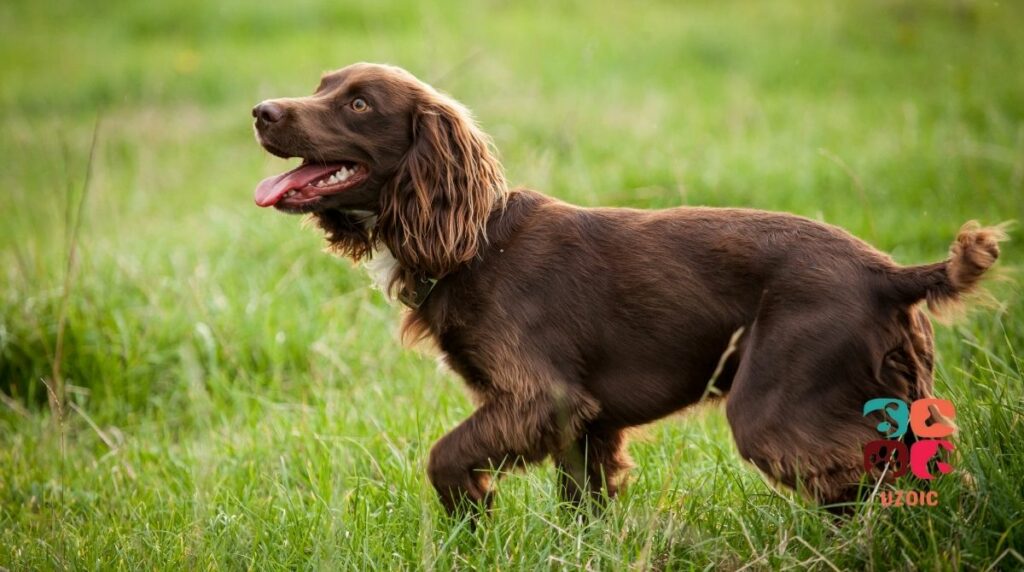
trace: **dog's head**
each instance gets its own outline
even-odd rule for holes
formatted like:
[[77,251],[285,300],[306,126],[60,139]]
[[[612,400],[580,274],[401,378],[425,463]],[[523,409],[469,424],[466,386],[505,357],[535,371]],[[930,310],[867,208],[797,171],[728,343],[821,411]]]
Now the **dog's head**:
[[[501,165],[490,149],[488,137],[476,126],[466,108],[398,67],[360,63],[324,75],[313,96],[263,101],[252,109],[257,139],[266,150],[282,158],[300,157],[303,163],[295,169],[263,180],[254,192],[257,205],[294,213],[314,213],[337,249],[356,258],[364,256],[375,241],[382,241],[402,264],[422,274],[442,276],[474,256],[490,211],[507,190]],[[356,212],[369,212],[377,216],[375,225],[363,227]]]

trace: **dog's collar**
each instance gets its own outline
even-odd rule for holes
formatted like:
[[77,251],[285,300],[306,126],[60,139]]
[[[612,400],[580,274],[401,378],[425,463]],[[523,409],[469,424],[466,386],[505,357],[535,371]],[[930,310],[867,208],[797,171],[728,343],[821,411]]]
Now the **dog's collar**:
[[398,296],[398,299],[409,308],[415,310],[419,308],[425,301],[436,285],[439,280],[425,277],[419,277],[416,281],[415,286],[411,292],[407,289],[403,289]]

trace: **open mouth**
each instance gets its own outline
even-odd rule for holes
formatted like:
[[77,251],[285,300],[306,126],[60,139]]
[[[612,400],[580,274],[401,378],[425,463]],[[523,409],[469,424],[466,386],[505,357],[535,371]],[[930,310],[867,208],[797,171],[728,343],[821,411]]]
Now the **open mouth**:
[[367,167],[354,162],[342,162],[326,164],[304,163],[298,167],[279,175],[269,177],[260,182],[255,191],[255,201],[258,206],[265,207],[273,206],[284,209],[306,208],[320,201],[322,197],[343,192],[356,186],[364,181],[369,173]]

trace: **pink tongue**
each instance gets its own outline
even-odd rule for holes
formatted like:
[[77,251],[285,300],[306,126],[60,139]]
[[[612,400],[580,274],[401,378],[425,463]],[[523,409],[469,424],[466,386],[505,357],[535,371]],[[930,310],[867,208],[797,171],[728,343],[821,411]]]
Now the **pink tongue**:
[[276,204],[284,194],[291,190],[300,189],[321,178],[341,168],[341,163],[331,165],[302,165],[297,168],[279,175],[269,177],[260,182],[255,191],[255,203],[261,207],[267,207]]

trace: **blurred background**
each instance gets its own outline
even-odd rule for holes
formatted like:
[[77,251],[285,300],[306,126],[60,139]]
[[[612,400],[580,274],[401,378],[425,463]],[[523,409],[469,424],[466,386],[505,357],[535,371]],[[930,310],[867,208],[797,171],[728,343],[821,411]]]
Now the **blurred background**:
[[[509,180],[581,205],[653,208],[710,205],[786,210],[844,227],[907,264],[941,259],[961,223],[971,218],[991,223],[1024,217],[1024,6],[1020,2],[876,0],[852,2],[408,2],[83,1],[4,1],[0,11],[0,396],[0,565],[151,564],[154,546],[172,563],[294,562],[319,554],[325,562],[361,545],[362,563],[416,562],[446,553],[420,524],[433,521],[436,509],[420,465],[431,442],[472,410],[453,376],[437,370],[430,355],[401,349],[395,337],[399,315],[352,265],[321,252],[322,238],[295,218],[256,208],[250,196],[258,180],[289,166],[259,149],[252,136],[250,108],[264,98],[311,94],[321,73],[361,60],[398,64],[468,105],[499,148]],[[939,387],[958,396],[976,375],[1016,394],[992,394],[984,403],[1015,402],[1019,421],[1020,290],[1009,280],[994,286],[998,301],[981,315],[939,333]],[[720,413],[713,411],[655,429],[633,452],[650,466],[638,489],[657,491],[664,476],[680,489],[703,490],[708,473],[725,467],[746,487],[759,483],[736,460]],[[693,534],[712,543],[693,562],[740,562],[759,553],[727,511]],[[745,506],[745,496],[715,488],[704,495],[724,506]],[[892,548],[882,542],[846,557],[851,567]],[[1013,487],[997,485],[1008,523],[1013,521]],[[661,473],[681,463],[705,468],[680,477]],[[1003,266],[1012,267],[1024,252],[1010,242]],[[654,546],[671,546],[673,536],[659,525]],[[546,480],[511,485],[546,492]],[[410,517],[402,522],[387,516],[382,505]],[[998,534],[975,555],[998,549]],[[701,505],[679,504],[677,512],[700,512]],[[704,444],[671,453],[679,441]]]

